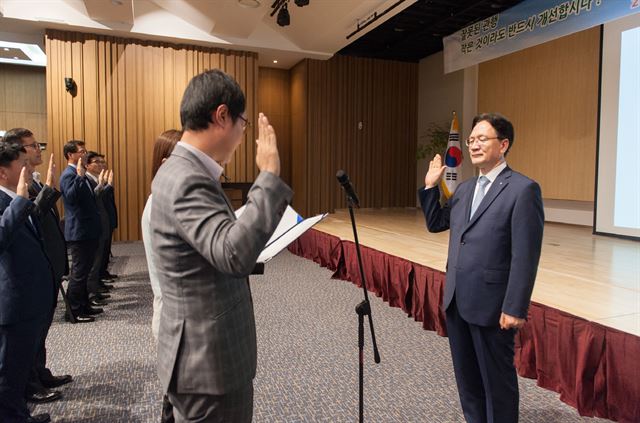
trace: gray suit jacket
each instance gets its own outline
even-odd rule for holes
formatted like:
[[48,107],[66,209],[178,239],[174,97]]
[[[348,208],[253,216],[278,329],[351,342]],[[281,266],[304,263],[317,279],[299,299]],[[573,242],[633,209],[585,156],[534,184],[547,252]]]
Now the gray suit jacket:
[[278,177],[268,172],[261,172],[249,193],[245,211],[237,221],[219,181],[214,180],[194,154],[180,146],[176,146],[171,157],[161,166],[152,183],[153,200],[151,212],[151,243],[163,298],[158,345],[158,373],[165,393],[172,385],[172,392],[218,395],[234,391],[245,386],[254,378],[256,370],[256,337],[253,307],[248,279],[258,257],[280,220],[293,194],[289,187]]

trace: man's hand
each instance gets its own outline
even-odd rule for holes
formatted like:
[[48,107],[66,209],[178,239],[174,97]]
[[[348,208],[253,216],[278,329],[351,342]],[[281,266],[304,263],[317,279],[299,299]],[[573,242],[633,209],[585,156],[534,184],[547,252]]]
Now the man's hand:
[[267,171],[279,176],[280,174],[280,160],[278,152],[275,131],[264,114],[260,113],[258,121],[259,133],[258,138],[256,141],[257,146],[256,159],[256,164],[261,171]]
[[55,186],[56,182],[55,172],[56,170],[56,166],[53,152],[50,156],[50,158],[47,172],[46,185],[53,188],[58,188]]
[[30,180],[29,171],[26,166],[23,166],[20,175],[18,183],[16,190],[17,195],[25,198],[29,200],[29,195],[28,188]]
[[83,164],[82,159],[82,157],[80,157],[77,163],[77,172],[78,176],[83,177],[84,177],[86,173],[86,169]]
[[107,171],[108,173],[107,177],[107,181],[108,185],[113,186],[113,182],[114,176],[113,169],[112,171],[111,169]]
[[98,177],[98,185],[102,186],[106,184],[107,179],[105,170],[103,168],[100,173]]
[[501,329],[505,330],[514,328],[519,330],[526,323],[525,319],[518,318],[504,313],[502,313],[499,321]]
[[446,168],[447,167],[442,165],[442,159],[440,155],[436,154],[434,158],[430,162],[428,171],[425,177],[425,188],[432,188],[436,186],[439,182]]

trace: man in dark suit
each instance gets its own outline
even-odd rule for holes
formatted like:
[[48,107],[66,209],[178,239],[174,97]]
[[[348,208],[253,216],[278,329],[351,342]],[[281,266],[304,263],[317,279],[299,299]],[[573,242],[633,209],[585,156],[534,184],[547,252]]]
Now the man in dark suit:
[[535,280],[541,249],[544,218],[540,187],[536,182],[510,169],[504,158],[514,142],[513,126],[506,118],[498,114],[480,114],[474,118],[472,133],[466,141],[472,163],[479,169],[480,176],[463,182],[445,205],[441,207],[438,184],[445,169],[438,154],[431,162],[425,180],[425,188],[418,191],[429,231],[438,232],[450,229],[446,284],[442,307],[446,310],[447,327],[456,379],[462,408],[468,423],[512,423],[518,421],[519,398],[517,376],[513,362],[515,331],[524,325]]
[[51,314],[54,303],[54,285],[52,269],[45,254],[37,220],[30,215],[36,205],[29,200],[28,187],[32,173],[23,147],[15,144],[0,143],[0,346],[0,421],[4,423],[44,422],[50,421],[48,413],[30,417],[24,397],[26,384],[35,356],[39,337]]
[[[86,176],[86,169],[83,164],[86,151],[83,141],[73,140],[66,143],[64,147],[64,154],[69,164],[61,175],[60,184],[65,210],[65,216],[64,233],[68,249],[72,257],[72,265],[69,277],[68,295],[71,311],[74,315],[76,322],[84,323],[94,321],[93,316],[102,312],[102,308],[93,308],[89,302],[87,287],[88,276],[93,264],[99,241],[101,230],[101,224],[95,197]],[[70,321],[70,316],[65,317]]]
[[152,183],[153,198],[150,223],[152,255],[157,271],[163,299],[158,341],[158,371],[161,383],[173,406],[175,422],[251,422],[253,407],[253,380],[255,376],[257,355],[255,320],[248,278],[260,253],[275,229],[292,197],[292,191],[279,177],[280,163],[275,134],[266,117],[260,114],[256,158],[256,165],[261,170],[249,193],[244,213],[237,219],[219,181],[225,164],[231,160],[235,150],[243,140],[248,121],[245,115],[245,97],[237,82],[219,70],[211,70],[196,76],[189,82],[182,99],[180,112],[184,133],[168,160],[160,167]]
[[[61,195],[56,186],[55,179],[55,164],[52,153],[49,163],[45,185],[33,178],[29,186],[29,195],[31,200],[35,202],[36,206],[34,214],[37,218],[46,254],[53,269],[55,285],[55,298],[57,298],[58,288],[63,276],[68,273],[68,264],[66,247],[64,237],[60,227],[60,218],[55,204]],[[72,381],[72,377],[68,375],[54,376],[46,366],[46,350],[45,343],[53,318],[53,308],[50,316],[40,335],[36,357],[31,373],[26,392],[27,398],[30,402],[38,403],[51,401],[60,398],[61,394],[51,389]],[[14,128],[6,132],[3,141],[7,143],[15,143],[24,146],[29,164],[34,169],[43,163],[40,146],[31,131],[25,128]]]
[[[102,267],[100,271],[100,278],[105,281],[114,280],[118,277],[118,275],[110,273],[108,269],[111,256],[111,250],[113,234],[118,225],[118,217],[115,199],[115,189],[113,183],[113,170],[111,170],[109,183],[111,189],[107,191],[103,197],[104,204],[109,218],[109,227],[103,252],[102,263]],[[106,172],[108,169],[107,163],[105,157],[101,156],[104,162],[102,166]]]
[[107,181],[111,172],[106,171],[104,156],[96,152],[90,151],[86,156],[87,179],[94,193],[98,212],[101,224],[101,233],[96,254],[89,275],[87,287],[92,305],[104,305],[110,296],[106,293],[109,289],[107,285],[101,281],[101,271],[103,268],[104,250],[108,240],[112,233],[110,221],[105,202],[105,198],[113,193],[112,181]]

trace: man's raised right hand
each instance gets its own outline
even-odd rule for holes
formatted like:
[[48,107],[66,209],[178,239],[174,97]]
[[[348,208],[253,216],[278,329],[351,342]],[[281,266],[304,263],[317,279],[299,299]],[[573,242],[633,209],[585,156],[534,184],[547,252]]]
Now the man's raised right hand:
[[258,124],[259,131],[258,138],[256,141],[257,146],[256,159],[256,164],[260,171],[267,171],[279,176],[280,174],[280,162],[275,131],[264,114],[260,113],[259,115]]
[[436,154],[434,158],[430,162],[428,171],[425,177],[425,186],[427,189],[435,187],[439,182],[446,168],[447,167],[442,165],[442,159],[440,155]]

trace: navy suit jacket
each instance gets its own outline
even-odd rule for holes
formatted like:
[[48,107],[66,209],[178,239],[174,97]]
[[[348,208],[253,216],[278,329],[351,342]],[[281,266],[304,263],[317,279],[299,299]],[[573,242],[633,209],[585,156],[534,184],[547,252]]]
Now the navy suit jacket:
[[111,231],[117,228],[118,224],[117,208],[115,202],[115,195],[114,188],[109,185],[110,189],[106,191],[104,198],[103,196],[104,205],[109,217]]
[[65,215],[64,234],[66,241],[82,241],[99,239],[101,232],[101,224],[100,217],[98,213],[96,199],[87,182],[87,176],[79,177],[75,167],[69,165],[62,173],[60,180],[60,189],[62,193],[65,210]]
[[[54,287],[53,274],[49,263],[44,251],[42,242],[38,230],[29,221],[28,217],[35,207],[34,203],[28,199],[19,196],[12,200],[10,196],[0,190],[0,325],[10,325],[42,318],[50,314],[54,304]],[[33,224],[37,225],[37,219],[32,218]]]
[[450,233],[445,292],[443,300],[443,309],[447,309],[455,296],[459,313],[467,322],[482,326],[498,326],[501,312],[520,318],[526,318],[537,271],[543,234],[544,214],[540,187],[536,182],[506,167],[495,179],[471,220],[469,216],[477,178],[470,179],[461,184],[447,203],[441,207],[439,202],[440,194],[438,187],[420,190],[419,195],[429,232],[438,232],[450,229]]

